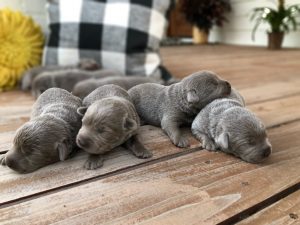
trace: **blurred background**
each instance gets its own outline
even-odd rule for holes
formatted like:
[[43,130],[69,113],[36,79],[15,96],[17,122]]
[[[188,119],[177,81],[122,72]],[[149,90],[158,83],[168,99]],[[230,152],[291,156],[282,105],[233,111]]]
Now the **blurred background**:
[[[251,35],[255,22],[250,20],[250,18],[254,8],[259,7],[270,7],[277,8],[278,0],[231,0],[229,2],[231,6],[230,12],[225,12],[227,22],[224,22],[222,27],[213,26],[209,33],[208,39],[209,43],[218,43],[240,45],[266,46],[267,44],[266,32],[269,28],[269,24],[262,24],[259,26],[255,36],[255,41],[252,40]],[[38,22],[42,27],[45,33],[47,33],[47,21],[45,5],[47,0],[0,0],[0,8],[7,7],[21,11],[28,15],[32,16],[36,22]],[[173,39],[180,38],[186,38],[182,41],[189,43],[193,35],[193,26],[185,20],[186,18],[182,11],[181,3],[186,0],[176,0],[176,7],[171,11],[168,31],[166,37],[172,38],[169,43],[174,43]],[[283,43],[283,47],[300,47],[300,29],[296,31],[287,33],[284,38]],[[285,3],[287,6],[295,4],[300,4],[300,0],[286,0]],[[215,1],[208,1],[206,0],[207,4]],[[192,0],[199,3],[201,1]]]

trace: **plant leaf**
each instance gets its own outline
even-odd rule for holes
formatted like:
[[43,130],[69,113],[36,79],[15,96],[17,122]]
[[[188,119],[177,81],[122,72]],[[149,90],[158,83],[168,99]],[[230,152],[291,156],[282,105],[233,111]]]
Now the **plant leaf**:
[[262,18],[258,18],[256,21],[256,23],[254,27],[253,28],[252,33],[251,37],[252,35],[252,41],[255,41],[255,34],[259,26],[263,21],[263,19]]

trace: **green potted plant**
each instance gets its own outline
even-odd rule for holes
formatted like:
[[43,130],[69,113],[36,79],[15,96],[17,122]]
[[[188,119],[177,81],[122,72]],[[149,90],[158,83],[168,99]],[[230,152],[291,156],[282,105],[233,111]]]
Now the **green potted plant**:
[[195,44],[196,43],[208,43],[208,38],[209,32],[213,26],[213,25],[222,26],[224,21],[228,21],[227,20],[224,14],[231,11],[231,6],[229,0],[181,0],[181,9],[187,20],[189,22],[194,25],[193,34]]
[[298,24],[296,19],[300,14],[300,4],[292,5],[288,7],[285,6],[285,0],[278,0],[277,8],[265,7],[255,8],[251,17],[251,21],[255,20],[255,25],[252,32],[252,40],[255,40],[255,34],[259,25],[263,23],[267,23],[270,25],[270,29],[268,32],[268,49],[280,49],[282,45],[284,34],[292,30],[297,30]]

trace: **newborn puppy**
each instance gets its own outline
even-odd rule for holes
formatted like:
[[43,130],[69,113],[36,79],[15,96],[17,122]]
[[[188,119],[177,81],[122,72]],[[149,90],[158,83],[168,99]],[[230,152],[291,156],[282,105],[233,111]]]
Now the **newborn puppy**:
[[32,87],[32,83],[35,77],[44,72],[58,71],[65,70],[73,69],[90,70],[96,70],[100,68],[100,67],[96,61],[92,59],[82,59],[77,65],[73,65],[61,66],[55,65],[41,66],[35,67],[26,71],[22,76],[21,85],[21,90],[25,91],[29,91]]
[[101,78],[113,76],[122,76],[122,74],[116,71],[112,70],[105,69],[93,71],[85,71],[76,69],[72,69],[70,70],[56,71],[43,73],[34,79],[32,86],[32,95],[36,97],[37,97],[46,90],[52,87],[56,87],[64,89],[68,91],[72,91],[73,87],[80,81],[92,78]]
[[95,169],[101,167],[103,164],[103,159],[102,154],[107,152],[122,144],[127,148],[132,151],[134,155],[140,158],[147,158],[153,156],[150,152],[144,148],[137,138],[136,136],[140,123],[139,117],[135,109],[127,92],[117,85],[105,85],[96,89],[83,100],[83,106],[76,111],[81,115],[83,115],[82,126],[77,136],[76,141],[78,146],[90,154],[89,158],[85,164],[85,169]]
[[271,146],[268,140],[265,127],[261,121],[252,113],[248,109],[244,108],[244,103],[243,99],[237,91],[233,89],[231,95],[227,98],[219,99],[215,100],[202,109],[195,119],[192,125],[192,132],[196,138],[202,141],[202,144],[205,149],[214,151],[218,149],[227,153],[230,153],[250,163],[260,163],[271,154]]
[[81,99],[62,89],[56,88],[51,88],[43,93],[37,100],[33,107],[30,121],[21,126],[17,131],[13,141],[13,147],[2,157],[1,162],[2,165],[6,165],[10,168],[20,173],[27,173],[32,172],[46,165],[67,159],[76,146],[76,136],[81,126],[81,116],[77,114],[77,110],[81,105]]
[[126,90],[128,90],[134,86],[144,83],[163,83],[163,81],[161,80],[157,80],[149,77],[133,76],[128,76],[126,77],[109,77],[98,79],[94,79],[94,78],[82,81],[76,84],[72,92],[74,95],[79,97],[82,99],[85,97],[94,90],[99,87],[109,84],[114,84],[119,86]]
[[230,94],[231,88],[230,84],[226,81],[222,80],[214,73],[207,71],[200,71],[189,76],[177,83],[167,86],[156,84],[144,84],[138,85],[129,90],[129,94],[142,121],[145,123],[156,126],[161,126],[176,146],[181,147],[189,147],[188,139],[181,134],[180,126],[185,125],[190,125],[197,114],[203,107],[215,99],[224,97]]

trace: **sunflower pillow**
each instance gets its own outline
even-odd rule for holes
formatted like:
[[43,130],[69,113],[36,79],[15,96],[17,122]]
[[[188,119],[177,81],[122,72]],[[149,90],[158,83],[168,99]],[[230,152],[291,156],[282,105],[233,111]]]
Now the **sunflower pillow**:
[[20,79],[23,72],[29,68],[40,64],[43,48],[44,40],[44,36],[40,27],[29,17],[24,15],[20,12],[16,12],[9,9],[1,9],[0,12],[0,78],[0,91],[7,90],[14,88]]

